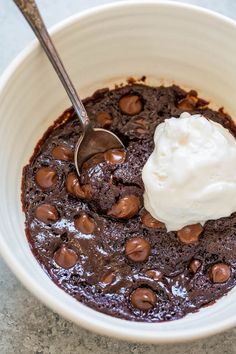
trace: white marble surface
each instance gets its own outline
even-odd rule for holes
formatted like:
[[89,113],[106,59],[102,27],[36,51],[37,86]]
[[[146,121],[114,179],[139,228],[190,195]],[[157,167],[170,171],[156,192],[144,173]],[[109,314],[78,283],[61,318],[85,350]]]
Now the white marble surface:
[[[186,354],[231,354],[236,353],[236,328],[219,335],[206,339],[188,344],[168,345],[157,346],[151,345],[131,344],[96,335],[74,325],[58,316],[44,306],[27,291],[22,286],[12,273],[8,269],[0,258],[0,354],[50,354],[67,354],[74,353],[85,354],[89,353],[104,354],[126,354],[130,353],[137,354]],[[0,75],[14,57],[34,38],[32,33],[11,0],[0,0]],[[76,12],[89,7],[115,1],[113,0],[38,0],[38,4],[48,26],[52,25]],[[180,0],[180,2],[186,2],[210,8],[235,19],[236,21],[236,0]]]

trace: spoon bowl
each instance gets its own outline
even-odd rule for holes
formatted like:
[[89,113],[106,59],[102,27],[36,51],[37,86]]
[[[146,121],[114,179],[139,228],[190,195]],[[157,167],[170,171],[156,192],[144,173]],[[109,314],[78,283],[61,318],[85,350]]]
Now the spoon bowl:
[[75,166],[79,175],[84,162],[94,155],[100,152],[104,152],[111,149],[124,149],[124,146],[120,139],[113,133],[105,129],[99,128],[91,128],[84,132],[80,137],[77,143],[74,154]]

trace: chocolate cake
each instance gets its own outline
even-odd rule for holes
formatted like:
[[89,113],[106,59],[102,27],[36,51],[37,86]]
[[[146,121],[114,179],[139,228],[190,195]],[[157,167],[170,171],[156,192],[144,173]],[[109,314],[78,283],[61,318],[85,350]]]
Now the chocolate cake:
[[81,133],[79,121],[72,109],[67,110],[48,130],[37,145],[29,164],[24,168],[22,186],[22,201],[26,219],[26,233],[34,255],[52,280],[62,289],[84,304],[98,311],[124,319],[150,322],[174,320],[211,303],[227,293],[236,284],[236,213],[229,217],[207,222],[203,227],[199,224],[186,227],[176,232],[167,232],[164,224],[152,217],[143,207],[143,197],[144,187],[141,176],[142,168],[153,150],[153,136],[156,126],[170,117],[178,117],[184,110],[193,114],[199,113],[221,124],[228,129],[236,136],[236,128],[230,118],[223,110],[213,111],[208,106],[208,102],[198,98],[196,91],[186,92],[177,86],[163,87],[151,87],[141,84],[132,83],[112,90],[105,89],[95,92],[93,96],[83,101],[94,126],[109,129],[118,135],[125,145],[125,150],[111,150],[94,156],[84,163],[80,179],[76,172],[73,160],[73,153],[77,140]]

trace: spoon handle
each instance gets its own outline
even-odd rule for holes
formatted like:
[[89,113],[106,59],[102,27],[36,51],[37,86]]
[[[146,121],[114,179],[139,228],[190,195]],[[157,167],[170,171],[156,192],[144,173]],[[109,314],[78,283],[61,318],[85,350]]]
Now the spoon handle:
[[68,75],[53,43],[51,39],[41,16],[35,1],[33,0],[13,0],[18,7],[25,18],[33,30],[53,66],[65,89],[79,118],[83,131],[87,130],[90,126],[90,121],[84,106],[82,102],[78,96],[75,88],[70,79]]

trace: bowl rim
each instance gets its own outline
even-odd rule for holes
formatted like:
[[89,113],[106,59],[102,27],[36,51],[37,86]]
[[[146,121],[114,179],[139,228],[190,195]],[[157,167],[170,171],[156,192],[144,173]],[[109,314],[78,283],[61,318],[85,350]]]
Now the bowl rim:
[[[55,312],[60,314],[64,318],[86,329],[97,333],[103,335],[132,342],[153,343],[170,343],[185,342],[207,337],[226,330],[236,325],[236,315],[232,314],[231,317],[216,323],[201,328],[180,330],[172,329],[165,332],[142,332],[142,323],[139,322],[140,328],[136,329],[132,329],[132,333],[128,331],[125,325],[128,321],[115,318],[117,324],[112,326],[106,322],[108,315],[101,314],[104,319],[103,321],[97,320],[95,321],[92,317],[94,310],[90,309],[92,314],[89,318],[85,313],[79,319],[78,316],[74,315],[70,307],[62,303],[52,295],[48,294],[47,290],[41,287],[37,280],[31,277],[29,273],[22,267],[20,262],[15,258],[13,253],[4,238],[3,234],[0,231],[0,254],[13,273],[26,288],[38,299],[44,304]],[[232,26],[236,29],[236,21],[214,11],[191,4],[162,0],[125,0],[93,7],[74,14],[53,26],[49,30],[50,34],[54,35],[81,19],[99,14],[105,10],[112,10],[134,6],[147,6],[154,5],[172,8],[176,7],[191,10],[196,13],[205,15]],[[4,71],[0,78],[0,96],[12,75],[30,54],[36,50],[40,45],[35,38],[31,43],[24,48],[11,62]],[[151,325],[155,326],[155,322]]]

